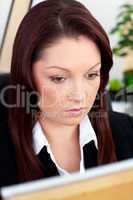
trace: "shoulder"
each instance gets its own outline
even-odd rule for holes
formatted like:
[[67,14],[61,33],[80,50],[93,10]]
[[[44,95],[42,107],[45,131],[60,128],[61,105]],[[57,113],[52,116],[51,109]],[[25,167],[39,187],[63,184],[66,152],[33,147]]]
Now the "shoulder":
[[16,162],[14,146],[13,145],[9,130],[8,123],[7,121],[3,121],[0,125],[0,187],[3,186],[13,184],[16,182]]
[[133,124],[132,125],[133,121],[133,116],[129,116],[128,114],[124,113],[122,113],[114,111],[110,111],[109,114],[110,119],[111,121],[115,121],[116,119],[121,121],[122,120],[126,120],[126,122],[131,124],[132,126]]
[[125,131],[128,132],[133,133],[133,117],[130,116],[124,113],[121,113],[112,111],[110,112],[109,113],[109,119],[112,130],[117,131],[123,132],[121,134],[123,133],[124,135]]
[[109,112],[109,117],[110,125],[112,132],[112,134],[116,150],[116,155],[117,153],[118,160],[120,160],[133,157],[133,117],[130,116],[126,114],[122,113],[115,112],[113,111],[114,112]]

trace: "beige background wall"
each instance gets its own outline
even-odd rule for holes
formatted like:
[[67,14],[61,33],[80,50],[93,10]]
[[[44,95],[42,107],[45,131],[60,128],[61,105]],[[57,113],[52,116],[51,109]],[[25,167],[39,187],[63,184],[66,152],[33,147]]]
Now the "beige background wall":
[[9,22],[6,33],[2,49],[1,48],[0,63],[0,72],[8,72],[10,69],[11,62],[12,48],[15,35],[18,27],[23,17],[28,10],[30,6],[31,2],[31,0],[14,0],[13,6]]

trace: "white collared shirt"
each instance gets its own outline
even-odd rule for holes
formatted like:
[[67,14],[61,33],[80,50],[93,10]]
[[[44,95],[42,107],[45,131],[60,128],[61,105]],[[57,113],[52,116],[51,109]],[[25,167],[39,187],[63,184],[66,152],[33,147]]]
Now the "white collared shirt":
[[[39,121],[37,121],[33,128],[33,146],[35,153],[35,154],[39,154],[39,153],[44,146],[48,147],[47,148],[47,152],[49,153],[52,160],[55,164],[60,175],[70,175],[70,173],[65,170],[59,166],[59,165],[56,161],[52,152],[50,145],[40,124]],[[79,173],[85,172],[84,162],[83,153],[83,146],[88,143],[92,140],[94,140],[95,145],[98,150],[97,138],[96,135],[92,126],[89,118],[87,114],[86,114],[82,121],[80,122],[79,129],[79,136],[80,148],[81,154],[80,169]]]

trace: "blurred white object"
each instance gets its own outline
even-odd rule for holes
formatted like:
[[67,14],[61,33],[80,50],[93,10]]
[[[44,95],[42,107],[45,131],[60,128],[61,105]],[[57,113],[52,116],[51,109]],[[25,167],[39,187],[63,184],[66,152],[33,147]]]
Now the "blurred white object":
[[111,102],[112,106],[112,110],[115,111],[125,113],[130,115],[133,116],[133,102],[121,102],[113,101]]

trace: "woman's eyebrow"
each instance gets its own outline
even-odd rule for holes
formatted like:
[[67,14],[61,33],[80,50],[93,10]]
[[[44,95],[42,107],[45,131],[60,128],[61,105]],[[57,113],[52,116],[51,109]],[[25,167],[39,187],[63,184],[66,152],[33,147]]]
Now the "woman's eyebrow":
[[[47,69],[51,69],[55,68],[60,69],[65,71],[70,72],[71,70],[58,66],[49,66],[45,67]],[[96,66],[101,65],[101,62],[99,62],[97,63],[88,69],[89,71],[96,67]]]

